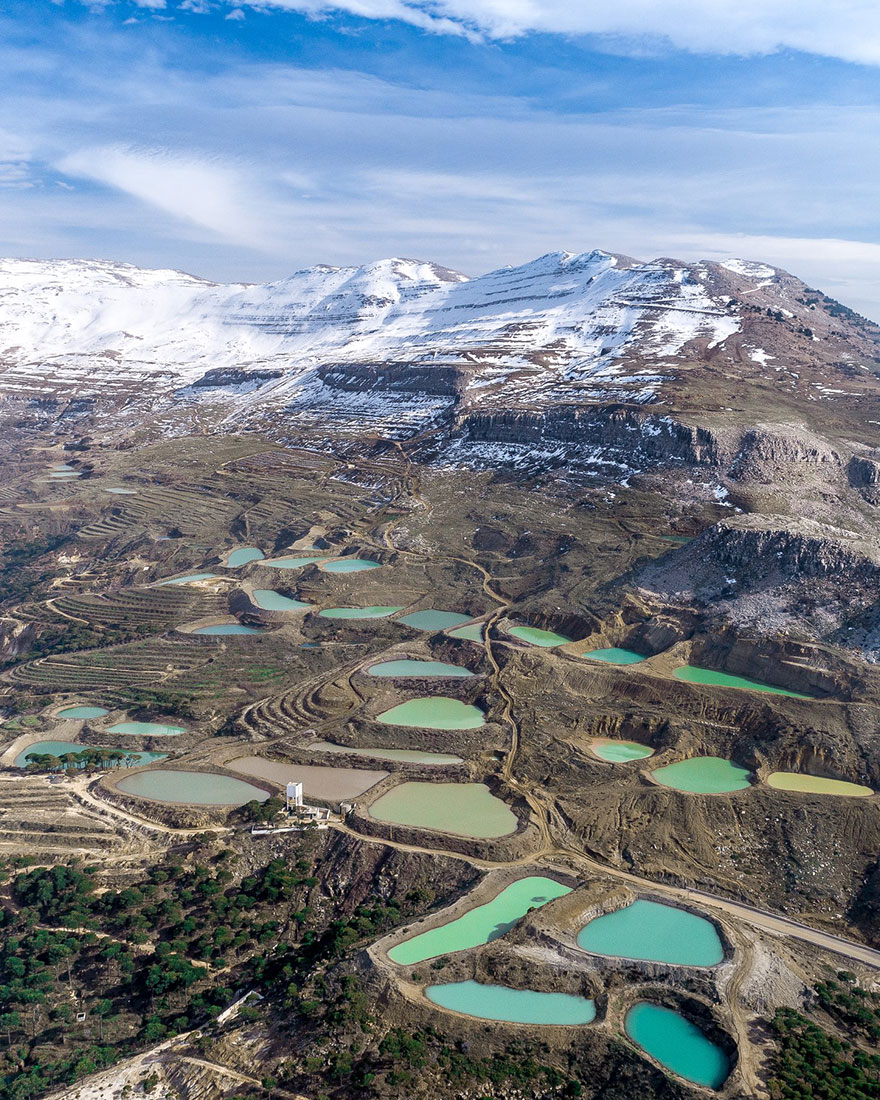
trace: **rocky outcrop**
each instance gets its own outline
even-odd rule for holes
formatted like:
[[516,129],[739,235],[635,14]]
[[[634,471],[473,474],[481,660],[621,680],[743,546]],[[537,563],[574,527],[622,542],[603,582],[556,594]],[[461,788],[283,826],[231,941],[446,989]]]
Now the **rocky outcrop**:
[[811,479],[818,474],[823,478],[837,478],[843,467],[843,458],[825,440],[808,432],[803,426],[776,426],[771,428],[756,427],[746,430],[741,437],[739,449],[728,471],[729,476],[737,480],[776,485],[787,477],[795,476],[802,480],[808,467]]
[[875,459],[855,456],[850,460],[847,470],[850,485],[869,503],[875,505],[880,505],[880,459]]
[[412,363],[342,363],[323,366],[318,369],[318,376],[325,385],[333,389],[351,392],[370,392],[383,391],[434,396],[458,397],[462,372],[456,366]]

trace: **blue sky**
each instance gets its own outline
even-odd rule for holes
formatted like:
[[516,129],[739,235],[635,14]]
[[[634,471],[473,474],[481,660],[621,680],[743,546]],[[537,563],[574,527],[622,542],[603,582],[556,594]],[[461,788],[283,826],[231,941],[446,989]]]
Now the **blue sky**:
[[314,263],[351,264],[394,254],[429,259],[472,274],[555,250],[610,249],[643,258],[744,255],[784,266],[873,317],[880,318],[880,110],[880,7],[871,0],[613,0],[219,0],[9,0],[0,9],[0,254],[100,257],[184,270],[225,281],[274,279]]

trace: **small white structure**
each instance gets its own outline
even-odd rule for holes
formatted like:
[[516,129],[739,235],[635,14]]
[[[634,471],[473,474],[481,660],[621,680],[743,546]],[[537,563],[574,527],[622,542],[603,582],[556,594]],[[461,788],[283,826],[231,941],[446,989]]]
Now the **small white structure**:
[[286,788],[286,807],[288,811],[292,808],[303,809],[303,786],[302,782],[288,782]]

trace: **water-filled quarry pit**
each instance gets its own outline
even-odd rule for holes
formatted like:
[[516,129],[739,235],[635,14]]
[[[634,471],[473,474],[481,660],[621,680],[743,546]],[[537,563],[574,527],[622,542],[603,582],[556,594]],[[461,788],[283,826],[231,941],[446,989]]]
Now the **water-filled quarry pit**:
[[417,630],[434,633],[449,630],[453,628],[460,627],[469,622],[472,616],[433,608],[428,608],[405,615],[396,621]]
[[518,819],[506,803],[492,794],[488,787],[479,783],[441,783],[411,781],[399,784],[381,796],[367,808],[369,816],[375,820],[392,825],[402,825],[474,839],[492,839],[513,834],[518,829]]
[[723,794],[745,789],[751,786],[750,772],[733,761],[717,757],[702,756],[691,758],[658,768],[650,773],[652,778],[659,784],[679,791],[696,794]]
[[479,728],[485,724],[485,713],[478,707],[446,696],[430,696],[406,701],[378,715],[376,720],[382,724],[431,729],[461,730]]
[[94,719],[107,716],[109,712],[106,708],[95,705],[75,705],[63,708],[57,712],[57,717],[66,720],[83,720]]
[[474,675],[470,670],[464,667],[437,660],[396,659],[380,662],[369,666],[367,671],[370,676],[396,678],[468,678]]
[[264,556],[263,552],[255,547],[240,547],[230,552],[226,559],[225,565],[229,568],[236,568],[254,561],[263,560]]
[[724,960],[724,947],[715,926],[710,920],[684,909],[643,899],[637,899],[629,905],[594,918],[582,928],[577,937],[578,946],[594,954],[644,961],[703,967],[715,966]]
[[517,639],[535,647],[546,648],[554,648],[572,642],[571,638],[553,631],[525,625],[516,625],[509,628],[509,634]]
[[239,806],[251,801],[264,801],[270,797],[267,791],[234,777],[212,773],[165,769],[156,769],[134,773],[117,781],[116,786],[119,791],[152,801],[184,805],[215,806]]
[[589,1024],[595,1019],[596,1009],[594,1000],[570,994],[542,992],[499,985],[485,984],[470,980],[461,982],[428,986],[425,991],[427,999],[439,1007],[484,1020],[537,1025],[572,1026]]
[[710,1040],[698,1026],[673,1009],[647,1002],[639,1002],[629,1009],[625,1018],[625,1030],[628,1037],[659,1063],[687,1081],[712,1089],[719,1089],[730,1073],[730,1059],[722,1048]]
[[813,696],[797,692],[761,681],[697,666],[685,665],[674,670],[674,676],[684,682],[706,686],[714,686],[768,693],[805,700],[814,700]]
[[111,733],[145,737],[162,737],[179,736],[188,731],[183,727],[147,721],[124,720],[107,727],[107,732]]
[[505,934],[530,910],[540,908],[555,899],[571,892],[571,888],[556,880],[542,876],[530,876],[515,881],[496,894],[491,900],[470,909],[458,917],[397,944],[388,951],[388,958],[400,965],[411,965],[454,952],[466,950],[489,943]]
[[323,741],[318,741],[304,747],[305,751],[360,756],[366,758],[432,766],[448,766],[463,763],[463,758],[458,755],[406,749],[374,747],[355,747]]
[[875,792],[869,787],[851,782],[801,773],[785,772],[780,771],[771,773],[766,780],[768,786],[778,790],[808,794],[856,798],[869,797]]
[[632,650],[618,647],[608,647],[595,649],[584,652],[581,656],[588,659],[622,666],[641,663],[648,658]]
[[274,590],[256,589],[253,592],[253,602],[259,609],[269,611],[306,611],[314,605],[285,595]]
[[347,574],[361,572],[382,567],[380,563],[370,559],[354,558],[346,558],[327,561],[321,568],[322,572],[332,574]]
[[237,622],[228,622],[224,623],[217,623],[196,628],[191,632],[195,635],[220,637],[242,635],[257,635],[265,633],[265,628],[255,627]]
[[363,794],[389,775],[387,771],[314,765],[302,765],[255,756],[243,756],[228,761],[224,766],[232,770],[285,787],[288,782],[302,782],[305,796],[325,801],[334,802],[350,800]]
[[598,758],[609,763],[623,763],[647,758],[654,754],[650,747],[637,742],[619,739],[593,738],[590,743],[590,750]]

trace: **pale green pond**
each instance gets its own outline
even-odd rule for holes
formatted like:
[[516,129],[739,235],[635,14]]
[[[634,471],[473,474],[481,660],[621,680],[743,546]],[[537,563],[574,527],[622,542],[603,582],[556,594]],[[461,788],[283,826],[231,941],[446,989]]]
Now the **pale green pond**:
[[480,1019],[539,1025],[571,1026],[588,1024],[596,1018],[595,1001],[570,994],[541,992],[480,983],[470,980],[461,982],[429,986],[425,992],[429,1000],[438,1006]]
[[339,574],[345,574],[359,572],[373,569],[381,567],[381,563],[369,559],[349,558],[337,560],[329,561],[322,567],[322,571],[326,573]]
[[65,463],[52,463],[49,468],[50,470],[61,471],[71,471],[75,468],[69,464]]
[[461,763],[462,757],[455,755],[402,749],[386,748],[357,748],[326,742],[317,742],[308,746],[308,751],[313,751],[338,754],[351,754],[368,758],[438,766],[446,766]]
[[70,720],[83,720],[97,718],[105,716],[110,712],[107,709],[100,706],[90,705],[77,705],[69,707],[63,708],[56,713],[59,718]]
[[631,1008],[625,1018],[625,1032],[632,1040],[660,1063],[687,1081],[716,1090],[723,1084],[730,1072],[730,1064],[726,1053],[714,1043],[693,1023],[671,1009],[641,1001]]
[[625,740],[616,740],[594,739],[591,744],[591,751],[602,760],[613,763],[622,763],[649,757],[653,754],[653,750],[649,747],[636,742]]
[[325,560],[325,556],[300,556],[284,557],[272,560],[263,561],[265,565],[273,568],[284,569],[297,569],[309,564],[320,562]]
[[717,686],[750,690],[787,696],[802,699],[812,699],[812,696],[792,691],[763,682],[697,666],[685,665],[675,670],[674,674],[676,678],[685,682],[711,686]]
[[254,604],[263,610],[278,611],[298,611],[305,610],[313,605],[284,595],[273,590],[256,589],[253,593]]
[[345,607],[329,608],[319,612],[319,617],[331,619],[348,620],[356,620],[385,618],[403,609],[398,606],[386,606],[376,605],[358,608],[354,607]]
[[688,911],[646,900],[638,899],[630,905],[593,919],[578,933],[577,944],[585,950],[603,955],[692,966],[714,966],[723,960],[724,954],[722,943],[714,925],[708,920]]
[[[38,742],[30,745],[19,753],[14,760],[14,766],[24,768],[28,762],[27,758],[29,754],[61,756],[70,753],[82,753],[86,751],[98,752],[103,751],[111,752],[116,751],[113,747],[87,745],[66,741],[57,741],[51,740]],[[166,754],[146,752],[128,752],[124,750],[119,750],[125,752],[124,766],[134,767],[149,763],[166,758]]]
[[724,793],[744,789],[752,785],[749,771],[729,760],[710,756],[692,758],[656,769],[651,773],[654,779],[661,784],[684,792],[710,794]]
[[414,629],[433,632],[445,631],[468,622],[472,616],[453,612],[430,608],[404,615],[397,621]]
[[867,797],[873,794],[872,788],[851,782],[799,773],[785,772],[774,772],[768,776],[767,783],[770,787],[781,790],[811,794],[832,795],[847,797]]
[[193,633],[199,635],[218,636],[241,635],[253,635],[265,632],[262,628],[253,627],[238,623],[224,623],[196,628]]
[[411,965],[450,953],[465,950],[488,943],[504,935],[530,910],[539,908],[556,898],[571,892],[571,888],[547,877],[533,876],[518,880],[505,888],[491,900],[468,911],[461,916],[443,925],[417,935],[395,946],[388,952],[389,958],[401,965]]
[[582,656],[589,659],[619,665],[627,665],[639,663],[647,659],[634,651],[617,647],[610,647],[597,649],[585,652]]
[[234,806],[241,805],[253,800],[262,802],[270,797],[268,792],[237,778],[210,773],[170,770],[151,770],[124,777],[117,784],[118,789],[130,794],[156,801],[186,804]]
[[378,799],[368,808],[369,816],[386,823],[412,826],[471,838],[486,839],[509,835],[517,830],[518,824],[517,818],[506,804],[491,793],[488,787],[479,783],[438,783],[413,781],[399,784]]
[[81,471],[69,470],[71,471],[59,471],[53,472],[48,475],[50,480],[64,480],[77,479],[81,477]]
[[137,490],[131,488],[119,487],[109,487],[105,489],[109,494],[120,495],[136,495]]
[[481,623],[475,623],[453,629],[448,632],[449,637],[457,639],[480,643],[484,642],[484,634],[485,624]]
[[381,662],[369,667],[368,671],[369,675],[379,677],[453,678],[468,678],[474,675],[471,671],[463,667],[440,661],[403,659]]
[[186,733],[186,728],[157,723],[141,721],[123,721],[108,727],[107,732],[148,737],[157,736],[176,736]]
[[485,724],[485,713],[478,707],[452,698],[441,696],[431,696],[406,701],[379,715],[376,720],[387,725],[453,730],[477,728]]
[[159,586],[183,585],[205,580],[216,579],[217,575],[212,573],[197,573],[159,582]]
[[552,648],[570,642],[571,638],[552,631],[529,626],[523,625],[510,627],[509,633],[513,636],[534,646],[546,648]]
[[254,547],[244,547],[233,550],[229,554],[226,561],[227,567],[234,568],[255,561],[264,559],[264,555],[262,551]]

